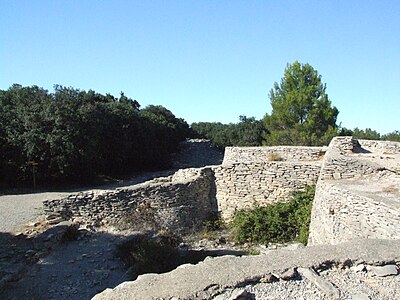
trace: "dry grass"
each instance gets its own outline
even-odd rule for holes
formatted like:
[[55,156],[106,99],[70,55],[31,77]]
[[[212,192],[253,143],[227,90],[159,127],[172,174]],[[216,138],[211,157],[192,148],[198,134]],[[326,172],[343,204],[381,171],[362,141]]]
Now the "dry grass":
[[381,190],[384,192],[389,193],[394,193],[399,191],[399,189],[394,185],[390,185],[385,187]]
[[283,161],[283,159],[278,153],[272,152],[268,154],[268,160],[271,161]]

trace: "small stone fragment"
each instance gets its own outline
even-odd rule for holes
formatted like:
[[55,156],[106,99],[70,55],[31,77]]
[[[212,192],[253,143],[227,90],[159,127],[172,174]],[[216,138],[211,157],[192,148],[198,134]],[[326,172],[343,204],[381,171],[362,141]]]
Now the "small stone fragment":
[[357,293],[359,294],[355,294],[351,295],[351,299],[354,300],[368,300],[372,299],[366,294],[362,293]]
[[335,287],[334,287],[332,283],[326,280],[321,277],[313,270],[309,268],[298,268],[297,271],[304,277],[314,284],[331,299],[340,299],[340,291]]
[[279,281],[279,278],[278,278],[272,274],[267,274],[263,276],[260,280],[260,282],[265,283],[270,283],[274,282]]
[[396,275],[398,274],[398,270],[396,265],[387,265],[383,266],[367,266],[367,270],[373,274],[374,275],[379,277],[383,277],[387,276]]
[[230,300],[244,300],[248,298],[248,291],[247,293],[246,289],[237,289],[233,291],[229,299]]
[[278,272],[274,272],[273,274],[274,276],[279,278],[283,280],[289,280],[295,278],[298,274],[295,268],[291,268]]
[[361,272],[365,270],[365,265],[363,264],[359,264],[359,265],[351,267],[351,270],[356,273],[359,272]]

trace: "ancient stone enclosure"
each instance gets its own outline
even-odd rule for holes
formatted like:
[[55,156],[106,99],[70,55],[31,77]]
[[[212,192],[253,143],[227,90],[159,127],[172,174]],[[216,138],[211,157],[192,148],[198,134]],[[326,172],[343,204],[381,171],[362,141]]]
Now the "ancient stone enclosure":
[[159,178],[137,185],[116,189],[75,194],[63,199],[44,202],[44,209],[48,222],[57,223],[68,219],[77,220],[96,226],[108,226],[125,227],[138,222],[145,216],[150,218],[156,227],[186,233],[196,230],[212,215],[218,213],[227,221],[231,218],[235,210],[280,201],[285,201],[292,192],[303,188],[307,185],[317,184],[310,229],[309,244],[335,244],[358,237],[369,238],[400,238],[400,143],[392,142],[357,140],[347,137],[335,137],[328,147],[227,147],[222,165],[183,169],[170,176]]

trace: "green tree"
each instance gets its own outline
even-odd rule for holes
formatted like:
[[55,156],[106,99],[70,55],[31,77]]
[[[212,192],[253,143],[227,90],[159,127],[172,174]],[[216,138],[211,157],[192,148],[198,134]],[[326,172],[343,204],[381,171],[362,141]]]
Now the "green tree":
[[267,132],[265,135],[265,144],[270,145],[321,145],[329,143],[330,139],[338,133],[338,127],[336,123],[337,116],[339,112],[336,107],[332,106],[330,101],[326,92],[326,85],[322,82],[321,77],[315,69],[309,64],[302,64],[296,61],[292,64],[288,64],[280,83],[275,83],[269,94],[272,108],[272,115],[266,114],[264,118],[264,125]]
[[94,181],[103,176],[119,176],[146,169],[158,169],[167,167],[171,164],[172,154],[178,149],[179,143],[191,134],[189,126],[183,119],[177,118],[172,112],[161,106],[150,106],[141,110],[138,102],[127,97],[122,92],[118,99],[109,94],[103,95],[91,90],[87,91],[56,85],[53,94],[37,86],[25,87],[16,84],[5,91],[0,90],[0,188],[22,185],[30,185],[32,176],[32,162],[37,163],[36,178],[39,186],[77,182],[81,183]]
[[357,139],[375,140],[379,140],[380,138],[380,133],[376,132],[378,131],[373,130],[370,128],[366,128],[365,130],[361,129],[359,129],[356,127],[353,131],[352,136]]
[[253,117],[239,116],[240,123],[223,124],[218,122],[205,122],[193,123],[191,127],[195,136],[209,139],[214,145],[220,148],[224,148],[227,146],[261,146],[264,130],[263,121],[257,120]]
[[382,140],[395,141],[400,142],[400,131],[396,130],[397,131],[394,131],[390,133],[386,134],[382,136],[381,137]]

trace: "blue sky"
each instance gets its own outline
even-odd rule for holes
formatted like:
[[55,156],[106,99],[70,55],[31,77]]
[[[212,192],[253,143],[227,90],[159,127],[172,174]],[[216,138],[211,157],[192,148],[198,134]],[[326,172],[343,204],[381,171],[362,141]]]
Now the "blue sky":
[[121,91],[144,106],[151,104],[163,105],[190,123],[200,121],[237,122],[239,115],[261,117],[271,110],[268,94],[274,83],[282,78],[286,64],[297,60],[303,63],[310,63],[321,75],[331,101],[340,111],[338,121],[348,128],[371,128],[383,133],[400,130],[400,1],[341,1],[271,1],[163,0],[121,1],[117,0],[101,1],[88,0],[28,1],[0,0],[0,89],[8,89],[14,82],[24,85],[36,85],[52,90],[54,83],[118,96]]

